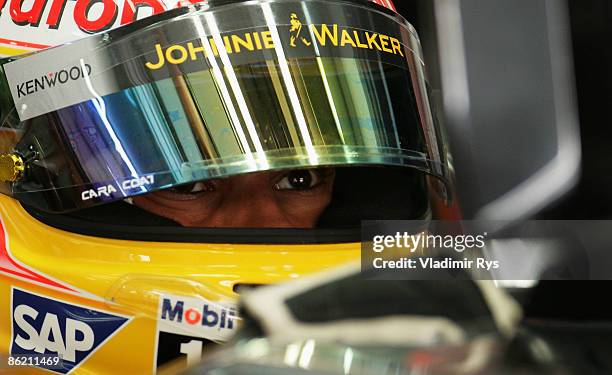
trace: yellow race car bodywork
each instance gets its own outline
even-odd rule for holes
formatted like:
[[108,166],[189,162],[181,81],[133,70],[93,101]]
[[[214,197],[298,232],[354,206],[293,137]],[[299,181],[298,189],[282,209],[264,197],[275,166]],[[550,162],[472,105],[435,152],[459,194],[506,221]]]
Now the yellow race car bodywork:
[[[330,268],[360,258],[360,244],[310,245],[240,245],[137,242],[90,237],[66,232],[43,224],[26,212],[17,201],[0,195],[0,234],[5,238],[0,248],[0,358],[28,353],[33,354],[61,355],[69,366],[54,372],[63,373],[108,374],[128,374],[155,373],[160,356],[183,358],[190,361],[198,358],[209,341],[219,342],[226,340],[239,324],[230,323],[235,311],[236,285],[271,284]],[[49,372],[32,366],[9,366],[0,362],[0,371]],[[177,349],[163,348],[168,339]],[[201,338],[202,344],[188,339],[189,337]]]

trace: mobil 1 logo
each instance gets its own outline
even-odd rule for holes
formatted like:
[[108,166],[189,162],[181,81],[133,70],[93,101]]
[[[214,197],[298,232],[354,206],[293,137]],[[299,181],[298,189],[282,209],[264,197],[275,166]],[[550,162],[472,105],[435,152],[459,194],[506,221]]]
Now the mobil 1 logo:
[[233,336],[237,328],[239,320],[234,302],[213,302],[205,299],[170,295],[161,295],[158,312],[156,366],[159,367],[172,361],[182,359],[188,365],[199,362],[203,351],[212,345],[225,342]]
[[39,355],[56,356],[62,359],[62,366],[53,369],[36,364],[37,366],[63,374],[70,373],[86,360],[125,325],[130,320],[126,317],[42,296],[13,287],[11,312],[12,324],[12,334],[10,354],[14,356],[35,356]]

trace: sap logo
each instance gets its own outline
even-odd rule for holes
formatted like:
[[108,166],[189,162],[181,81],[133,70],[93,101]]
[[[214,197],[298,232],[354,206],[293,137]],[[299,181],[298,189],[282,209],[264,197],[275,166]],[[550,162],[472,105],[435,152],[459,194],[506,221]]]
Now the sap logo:
[[[48,350],[59,354],[64,359],[71,362],[76,362],[76,351],[87,351],[93,348],[94,338],[94,333],[90,326],[80,321],[68,318],[65,320],[65,333],[62,333],[57,315],[49,313],[45,314],[42,323],[39,334],[33,326],[29,324],[26,318],[36,321],[39,314],[36,310],[27,305],[18,305],[14,311],[14,322],[26,333],[27,339],[18,334],[14,341],[18,346],[26,350],[33,350],[38,353],[44,353]],[[82,339],[77,339],[78,335]]]
[[221,329],[227,329],[231,330],[235,328],[235,322],[237,319],[235,309],[225,307],[218,304],[206,303],[199,303],[199,306],[194,306],[186,308],[184,301],[174,299],[174,304],[172,299],[168,298],[164,298],[162,303],[161,312],[161,320],[166,320],[178,323],[185,323],[193,326],[200,325],[200,326]]
[[17,289],[13,287],[12,310],[12,332],[11,355],[20,355],[52,354],[60,356],[63,360],[63,368],[55,370],[60,373],[67,374],[75,368],[123,326],[127,322],[128,318],[36,295]]

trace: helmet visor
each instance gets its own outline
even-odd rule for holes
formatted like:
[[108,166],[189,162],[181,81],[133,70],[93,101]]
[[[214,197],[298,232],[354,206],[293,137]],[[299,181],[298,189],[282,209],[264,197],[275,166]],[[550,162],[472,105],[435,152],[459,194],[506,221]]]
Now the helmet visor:
[[96,205],[196,181],[267,170],[324,166],[381,165],[412,167],[446,180],[447,174],[444,144],[434,123],[428,100],[418,39],[408,22],[379,6],[360,2],[285,0],[277,2],[250,2],[199,6],[166,13],[104,34],[95,36],[7,63],[2,68],[12,100],[4,99],[0,132],[0,153],[19,155],[27,164],[21,177],[4,188],[5,192],[27,204],[46,211],[63,212]]

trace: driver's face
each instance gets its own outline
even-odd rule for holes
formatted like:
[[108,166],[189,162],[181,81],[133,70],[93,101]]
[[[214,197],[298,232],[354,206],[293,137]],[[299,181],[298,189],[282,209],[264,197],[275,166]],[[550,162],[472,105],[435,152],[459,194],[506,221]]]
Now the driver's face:
[[331,202],[335,173],[334,169],[313,169],[273,172],[262,172],[192,184],[149,194],[132,199],[135,205],[154,214],[170,219],[186,227],[201,227],[206,228],[221,227],[244,228],[314,228],[321,215]]

